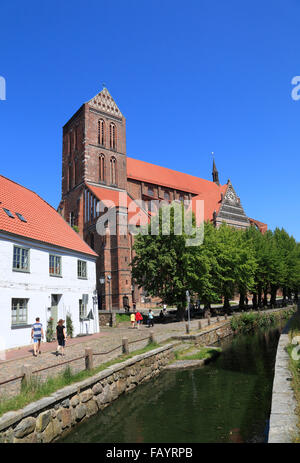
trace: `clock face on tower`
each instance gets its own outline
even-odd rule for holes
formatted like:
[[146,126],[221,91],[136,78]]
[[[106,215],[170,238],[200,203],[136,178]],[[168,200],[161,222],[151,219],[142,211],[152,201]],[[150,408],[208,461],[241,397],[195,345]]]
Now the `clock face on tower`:
[[226,199],[230,201],[232,203],[236,203],[237,201],[237,199],[235,194],[231,189],[227,191],[226,195]]

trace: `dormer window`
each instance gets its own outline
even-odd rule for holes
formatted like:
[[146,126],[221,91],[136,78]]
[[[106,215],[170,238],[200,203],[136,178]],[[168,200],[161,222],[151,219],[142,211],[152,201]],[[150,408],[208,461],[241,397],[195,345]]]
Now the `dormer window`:
[[13,218],[15,218],[11,211],[5,208],[3,208],[3,209],[8,216],[8,217]]

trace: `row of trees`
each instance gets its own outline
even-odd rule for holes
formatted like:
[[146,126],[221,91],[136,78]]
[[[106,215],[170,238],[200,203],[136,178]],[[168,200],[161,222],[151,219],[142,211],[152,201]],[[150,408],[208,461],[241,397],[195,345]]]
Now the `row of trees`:
[[[284,297],[291,297],[292,292],[297,297],[300,286],[300,244],[283,229],[278,229],[263,234],[253,226],[245,230],[232,228],[224,223],[217,229],[209,222],[204,223],[204,232],[203,243],[196,246],[186,246],[186,240],[195,235],[177,234],[178,219],[181,214],[183,223],[186,218],[185,210],[180,208],[180,212],[173,204],[170,208],[170,221],[167,225],[163,219],[162,208],[157,216],[152,218],[152,225],[135,237],[134,251],[135,255],[132,264],[133,277],[138,286],[144,288],[150,296],[159,297],[165,304],[177,306],[179,318],[183,318],[186,305],[186,289],[208,309],[212,303],[224,301],[224,308],[227,312],[230,307],[229,300],[238,292],[240,296],[240,307],[243,308],[246,295],[252,293],[254,307],[267,304],[267,296],[271,295],[270,304],[275,305],[277,290],[282,289]],[[150,233],[156,228],[156,235]],[[193,223],[195,227],[195,217]]]

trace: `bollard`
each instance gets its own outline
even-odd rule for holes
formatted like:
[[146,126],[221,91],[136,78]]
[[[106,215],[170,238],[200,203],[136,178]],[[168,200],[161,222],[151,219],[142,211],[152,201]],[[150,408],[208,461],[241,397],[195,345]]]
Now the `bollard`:
[[93,368],[93,350],[90,348],[86,348],[85,351],[85,369],[88,370],[92,370]]
[[154,335],[154,332],[152,331],[150,331],[149,336],[149,343],[151,344],[156,342]]
[[30,384],[32,377],[32,368],[30,365],[24,364],[22,367],[22,373],[23,377],[22,380],[22,384],[26,385]]
[[202,325],[202,321],[199,321],[198,324],[198,329],[201,330],[203,326]]
[[221,317],[217,316],[217,322],[220,322],[220,318]]
[[208,325],[212,324],[211,323],[211,318],[209,314],[207,318],[208,320]]
[[122,338],[122,350],[123,354],[129,354],[129,349],[128,338]]
[[227,314],[226,312],[224,316],[225,320],[227,320]]
[[186,325],[186,334],[189,334],[190,332],[189,328],[189,324],[187,322]]

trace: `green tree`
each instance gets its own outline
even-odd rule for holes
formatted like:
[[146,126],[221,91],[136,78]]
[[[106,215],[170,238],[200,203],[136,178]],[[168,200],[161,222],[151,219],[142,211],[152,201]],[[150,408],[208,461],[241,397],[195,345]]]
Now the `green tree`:
[[[184,230],[184,223],[189,219],[182,205],[174,205],[170,206],[165,206],[160,209],[158,214],[151,219],[151,223],[146,229],[142,229],[140,234],[135,237],[134,246],[134,250],[135,256],[132,262],[132,275],[139,287],[143,287],[150,295],[160,297],[165,304],[177,306],[177,314],[179,319],[183,319],[186,306],[186,290],[190,289],[190,282],[192,273],[191,268],[191,262],[194,262],[192,255],[194,246],[186,246],[186,239],[196,236],[192,232],[188,235],[184,233],[180,234],[181,223]],[[193,217],[192,223],[195,227],[195,221]],[[170,213],[170,220],[167,219]],[[154,230],[156,234],[152,234]]]

